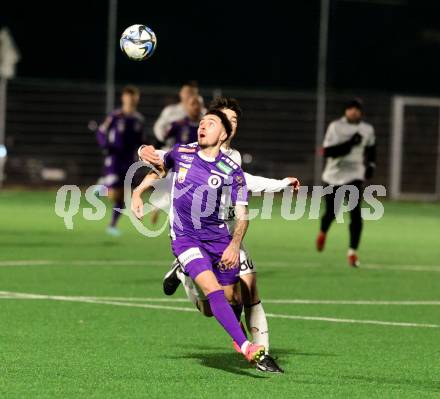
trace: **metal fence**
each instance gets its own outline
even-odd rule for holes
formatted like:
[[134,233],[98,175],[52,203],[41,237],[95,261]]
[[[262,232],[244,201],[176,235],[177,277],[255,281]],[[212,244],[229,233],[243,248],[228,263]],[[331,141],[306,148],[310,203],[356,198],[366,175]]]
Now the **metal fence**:
[[[90,127],[94,125],[93,121],[100,123],[104,117],[105,102],[104,87],[98,84],[45,81],[14,80],[9,84],[6,127],[6,144],[9,152],[6,170],[7,175],[6,184],[20,184],[30,186],[73,184],[87,185],[95,182],[100,175],[102,166],[102,157]],[[314,161],[321,143],[315,143],[315,127],[316,99],[313,93],[240,90],[225,90],[223,94],[236,97],[240,102],[244,111],[244,116],[233,146],[246,154],[244,168],[248,172],[271,177],[298,176],[304,184],[313,184]],[[374,183],[387,185],[390,177],[389,147],[390,143],[391,96],[378,94],[374,95],[365,95],[366,119],[375,126],[378,145],[378,167]],[[177,87],[149,87],[141,87],[142,95],[139,111],[146,117],[146,123],[151,135],[152,126],[163,106],[176,101]],[[341,116],[342,106],[349,95],[329,94],[327,101],[327,122]],[[214,89],[202,90],[205,101],[210,101]]]

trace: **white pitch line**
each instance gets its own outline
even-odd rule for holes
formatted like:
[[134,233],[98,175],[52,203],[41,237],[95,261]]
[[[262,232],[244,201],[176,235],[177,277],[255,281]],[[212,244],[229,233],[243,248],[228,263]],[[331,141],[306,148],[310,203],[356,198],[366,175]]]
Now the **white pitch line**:
[[440,306],[440,301],[385,301],[377,300],[379,301],[369,300],[320,300],[298,299],[264,299],[262,300],[264,303],[275,304],[308,304],[315,305],[313,304],[326,305],[371,305],[394,306]]
[[[264,299],[263,302],[267,304],[284,304],[288,305],[292,304],[319,305],[348,305],[387,306],[440,306],[440,301],[431,300],[419,301],[401,300],[403,301],[391,300],[387,301],[383,300],[325,300],[303,299]],[[96,296],[55,296],[58,298],[62,298],[66,300],[72,299],[85,300],[113,301],[136,302],[148,302],[181,303],[188,303],[188,298],[168,298],[146,297],[118,297]],[[20,299],[51,299],[53,296],[34,294],[29,294],[14,292],[0,291],[0,299],[4,298],[9,299],[13,298]]]
[[418,323],[398,322],[381,321],[373,320],[344,319],[336,318],[325,317],[305,316],[287,315],[266,313],[267,318],[268,317],[289,319],[302,320],[324,321],[331,322],[339,323],[362,324],[384,325],[391,326],[408,327],[431,328],[440,328],[440,325],[434,324],[422,324]]
[[129,260],[20,260],[16,261],[12,260],[13,261],[0,261],[0,267],[9,267],[32,266],[102,266],[158,266],[167,265],[168,261],[157,260],[157,261]]
[[[405,322],[393,322],[369,320],[344,319],[325,317],[302,316],[294,315],[286,315],[267,313],[266,317],[313,321],[320,321],[338,323],[365,324],[381,325],[402,327],[425,328],[440,328],[440,325],[432,324],[409,323]],[[189,312],[198,310],[192,308],[174,307],[168,306],[133,303],[129,303],[113,301],[97,301],[89,300],[85,302],[100,304],[104,304],[118,306],[160,309],[165,310],[184,311]]]
[[[130,259],[126,260],[113,260],[94,259],[90,260],[12,260],[0,261],[0,267],[45,266],[134,266],[155,267],[166,266],[172,262],[169,260],[134,260]],[[398,265],[376,264],[362,264],[361,269],[371,270],[390,271],[423,272],[440,272],[440,265]],[[275,261],[271,262],[265,261],[260,261],[257,265],[268,269],[273,268],[329,268],[325,264],[305,262],[297,263],[291,262]]]
[[418,265],[390,265],[370,264],[362,265],[361,264],[361,268],[375,270],[381,270],[404,271],[412,271],[419,272],[423,271],[432,272],[440,272],[440,266]]
[[[197,312],[197,310],[193,308],[158,305],[114,301],[86,299],[79,297],[57,296],[32,294],[20,293],[16,293],[16,298],[26,299],[24,298],[33,299],[37,298],[58,301],[83,302],[81,303],[101,304],[117,306],[142,308],[179,311],[188,312]],[[276,318],[299,320],[316,321],[320,321],[336,323],[365,324],[391,326],[421,328],[440,328],[440,325],[434,324],[399,322],[395,322],[372,320],[349,319],[326,317],[292,315],[291,315],[267,313],[267,317]]]

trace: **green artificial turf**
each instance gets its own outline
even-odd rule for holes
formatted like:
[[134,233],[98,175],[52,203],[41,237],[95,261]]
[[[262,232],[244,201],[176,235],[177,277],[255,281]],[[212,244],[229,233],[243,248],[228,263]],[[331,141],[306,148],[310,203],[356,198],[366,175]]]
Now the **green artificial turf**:
[[[260,291],[265,309],[269,315],[271,351],[287,372],[282,375],[268,375],[255,370],[233,351],[230,339],[214,320],[180,308],[191,309],[191,304],[184,301],[162,302],[153,299],[166,299],[161,292],[162,278],[172,259],[166,233],[157,238],[145,238],[132,227],[127,217],[121,218],[122,237],[107,237],[105,229],[110,213],[102,221],[85,221],[80,214],[74,217],[74,230],[68,230],[54,211],[55,192],[4,192],[0,193],[0,366],[0,398],[373,398],[440,398],[440,328],[425,325],[440,326],[440,204],[385,203],[385,216],[382,220],[366,222],[360,253],[363,268],[357,270],[349,269],[345,259],[348,240],[347,224],[333,225],[325,251],[317,254],[313,245],[319,222],[305,218],[297,221],[282,220],[277,201],[272,220],[253,220],[245,240],[258,270]],[[346,303],[277,303],[273,300],[340,300]],[[376,301],[408,301],[413,303],[395,305]],[[181,287],[171,300],[184,298]],[[13,293],[47,295],[51,297],[30,297]],[[416,304],[412,301],[435,301],[431,304]],[[398,323],[411,323],[415,326],[403,326]],[[362,300],[371,304],[355,304]]]

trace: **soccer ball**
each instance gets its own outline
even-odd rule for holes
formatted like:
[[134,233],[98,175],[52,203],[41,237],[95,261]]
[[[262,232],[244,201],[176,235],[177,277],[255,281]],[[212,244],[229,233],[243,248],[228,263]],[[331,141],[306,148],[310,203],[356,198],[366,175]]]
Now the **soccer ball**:
[[129,27],[122,34],[120,41],[120,45],[121,49],[131,60],[140,61],[147,59],[154,53],[157,45],[157,41],[155,33],[148,27],[144,25],[137,24]]

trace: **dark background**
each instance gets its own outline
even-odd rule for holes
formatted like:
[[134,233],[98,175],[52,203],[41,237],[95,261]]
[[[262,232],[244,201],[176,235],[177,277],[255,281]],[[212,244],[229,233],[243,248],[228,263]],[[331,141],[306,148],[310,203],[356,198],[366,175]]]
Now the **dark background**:
[[[237,2],[190,2],[176,6],[172,3],[160,1],[119,1],[118,7],[117,40],[126,27],[135,23],[146,23],[156,32],[158,39],[157,53],[146,62],[136,63],[125,59],[118,46],[116,50],[116,81],[123,83],[127,82],[174,85],[189,79],[197,79],[202,86],[218,85],[223,87],[282,88],[297,90],[310,90],[316,86],[316,73],[319,21],[319,0],[291,1],[287,10],[286,4],[269,2],[244,5]],[[438,76],[440,69],[440,1],[386,0],[332,0],[331,5],[328,70],[328,88],[339,91],[348,89],[437,95],[440,91]],[[1,7],[0,25],[9,27],[22,54],[22,59],[18,66],[18,77],[24,77],[95,81],[102,82],[105,78],[105,69],[108,4],[106,0],[59,2],[4,2]]]

